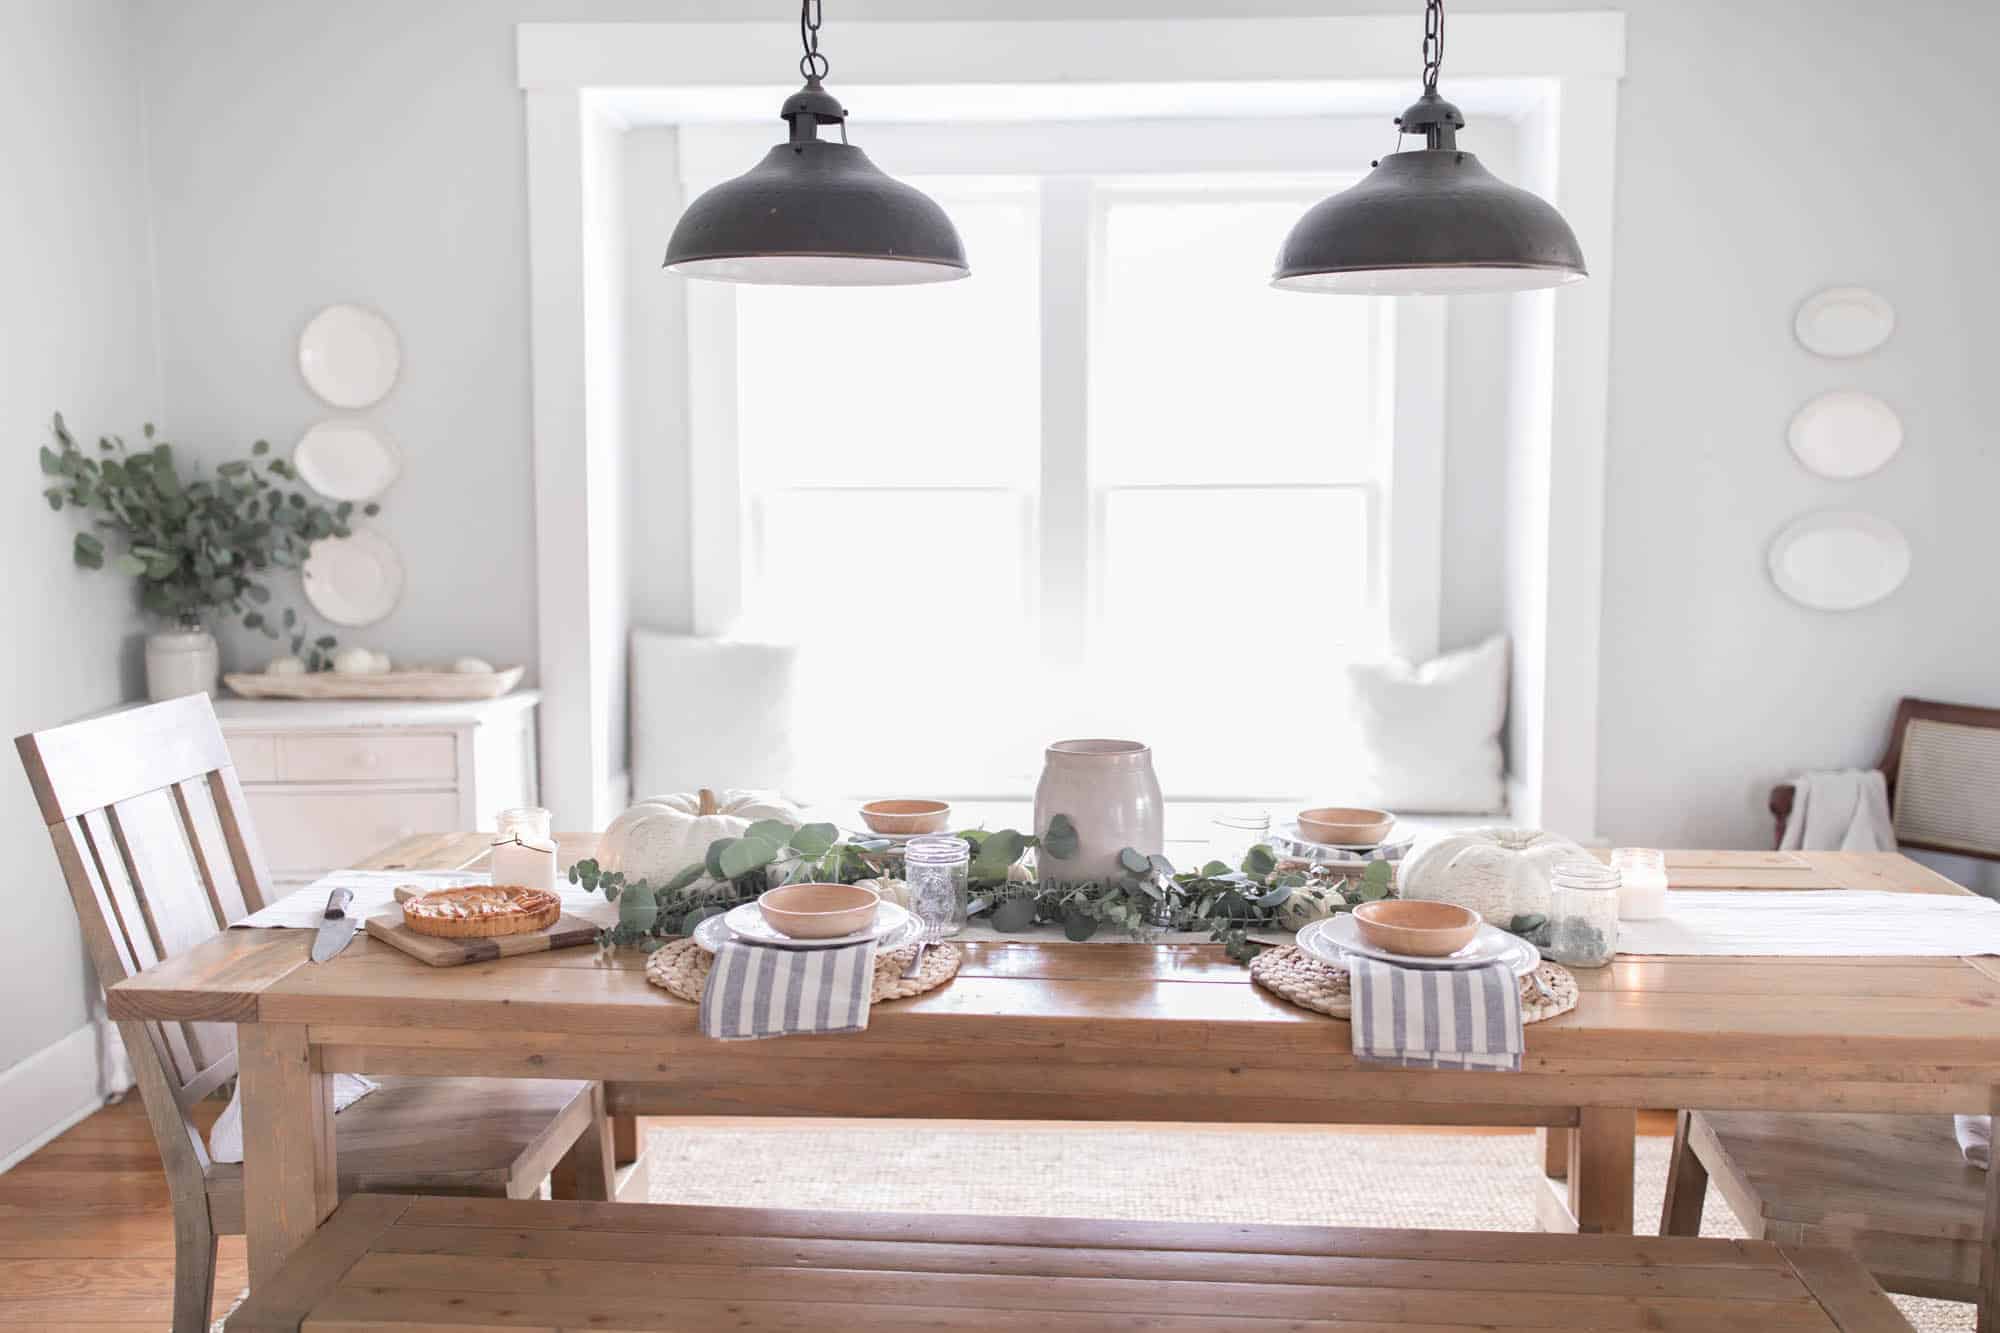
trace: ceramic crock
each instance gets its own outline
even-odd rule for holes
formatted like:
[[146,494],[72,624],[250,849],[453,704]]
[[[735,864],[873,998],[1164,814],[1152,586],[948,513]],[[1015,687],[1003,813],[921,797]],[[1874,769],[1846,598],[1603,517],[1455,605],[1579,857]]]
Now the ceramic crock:
[[1072,881],[1103,880],[1117,876],[1119,852],[1128,846],[1148,855],[1163,852],[1163,802],[1149,747],[1140,742],[1110,739],[1075,739],[1055,742],[1046,748],[1044,767],[1034,797],[1034,826],[1037,837],[1046,837],[1052,818],[1066,814],[1075,826],[1079,842],[1074,856],[1059,860],[1042,851],[1036,861],[1041,879]]

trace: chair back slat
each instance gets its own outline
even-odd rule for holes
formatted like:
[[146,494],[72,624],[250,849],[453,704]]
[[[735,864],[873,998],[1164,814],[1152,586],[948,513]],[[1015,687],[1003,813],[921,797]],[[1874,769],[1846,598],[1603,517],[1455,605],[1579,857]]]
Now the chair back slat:
[[208,696],[193,695],[103,715],[19,738],[25,763],[29,747],[35,751],[35,761],[27,764],[31,784],[46,825],[174,784],[180,780],[233,766]]
[[[129,871],[109,810],[92,810],[77,817],[89,854],[89,860],[103,888],[102,894],[92,893],[93,900],[108,900],[113,908],[113,918],[106,924],[137,972],[152,966],[162,957]],[[168,1058],[167,1073],[176,1087],[197,1075],[202,1064],[190,1049],[184,1027],[176,1023],[156,1024]],[[107,985],[121,978],[100,976],[100,981]]]
[[[269,875],[227,747],[207,696],[199,695],[117,712],[16,738],[17,747],[76,907],[99,979],[107,986],[201,943],[267,903]],[[234,1029],[229,1024],[120,1023],[154,1127],[180,1127],[161,1147],[169,1163],[193,1163],[197,1178],[208,1161],[187,1105],[225,1081],[235,1069]]]

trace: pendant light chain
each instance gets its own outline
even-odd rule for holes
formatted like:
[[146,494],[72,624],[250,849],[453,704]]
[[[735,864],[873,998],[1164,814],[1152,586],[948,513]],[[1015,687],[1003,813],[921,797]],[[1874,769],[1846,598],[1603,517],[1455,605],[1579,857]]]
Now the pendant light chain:
[[1435,95],[1444,51],[1444,17],[1442,0],[1426,0],[1425,27],[1423,42],[1423,84],[1426,94]]
[[800,14],[800,35],[804,52],[799,63],[800,73],[810,82],[824,79],[829,69],[829,63],[819,50],[819,31],[822,19],[820,0],[802,0]]

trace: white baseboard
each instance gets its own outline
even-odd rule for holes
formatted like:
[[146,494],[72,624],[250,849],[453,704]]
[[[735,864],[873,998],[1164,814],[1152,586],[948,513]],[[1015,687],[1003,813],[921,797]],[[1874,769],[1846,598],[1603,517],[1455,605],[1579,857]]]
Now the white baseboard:
[[0,1073],[0,1172],[5,1172],[47,1142],[99,1109],[106,1099],[100,1062],[100,1027],[89,1023]]

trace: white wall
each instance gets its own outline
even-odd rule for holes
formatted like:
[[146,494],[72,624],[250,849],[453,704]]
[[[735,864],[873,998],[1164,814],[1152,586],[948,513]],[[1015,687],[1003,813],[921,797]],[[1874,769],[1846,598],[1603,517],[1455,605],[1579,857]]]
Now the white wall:
[[[127,6],[122,0],[7,0],[0,4],[0,154],[9,178],[0,193],[0,429],[8,439],[7,521],[0,524],[0,568],[6,569],[9,652],[0,656],[0,725],[9,737],[113,705],[140,692],[142,624],[127,580],[74,568],[69,552],[73,520],[46,509],[34,455],[52,412],[62,410],[75,433],[93,442],[98,432],[136,433],[159,409],[138,67]],[[97,1059],[86,1019],[96,986],[81,947],[75,916],[20,766],[11,754],[0,765],[0,838],[11,851],[6,927],[0,936],[0,1163],[97,1100]]]
[[[1996,184],[1977,137],[1985,57],[2000,36],[1994,7],[1947,0],[1816,5],[1804,0],[1628,0],[1628,75],[1621,87],[1601,701],[1599,831],[1617,840],[1761,844],[1763,789],[1794,766],[1869,761],[1901,692],[2000,703],[1993,526],[1983,521],[2000,465],[1989,443],[1999,389],[1973,372],[2000,281],[1982,233]],[[358,298],[383,308],[405,332],[407,379],[379,413],[405,444],[410,466],[386,517],[412,568],[404,609],[375,636],[394,653],[468,650],[522,658],[533,650],[521,100],[512,78],[513,26],[519,20],[761,18],[768,4],[714,0],[366,0],[331,8],[304,0],[159,0],[142,10],[161,261],[168,420],[184,436],[289,439],[319,415],[290,362],[296,328],[323,301]],[[1909,586],[1882,607],[1847,617],[1814,616],[1780,601],[1763,573],[1764,544],[1797,511],[1833,502],[1873,508],[1907,527],[1919,562]],[[1504,621],[1501,460],[1460,449],[1462,423],[1452,423],[1444,612],[1447,643]],[[1911,445],[1880,477],[1843,486],[1807,478],[1783,449],[1785,418],[1811,392],[1844,382],[1883,391],[1904,413]],[[1375,0],[846,0],[823,34],[838,77],[840,21],[851,18],[1288,15],[1398,8]],[[1852,368],[1814,362],[1790,342],[1791,309],[1814,286],[1851,280],[1876,284],[1898,304],[1903,323],[1889,348]],[[670,469],[641,457],[642,555],[688,521]],[[635,603],[658,624],[684,613],[685,569],[668,556],[635,564]],[[1453,11],[1579,8],[1561,0],[1457,0]],[[1452,342],[1455,373],[1483,342],[1462,323]]]

